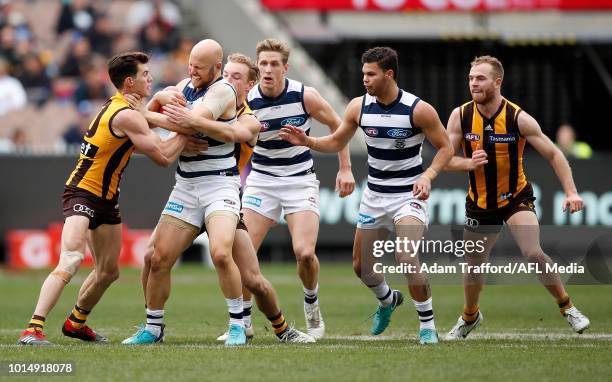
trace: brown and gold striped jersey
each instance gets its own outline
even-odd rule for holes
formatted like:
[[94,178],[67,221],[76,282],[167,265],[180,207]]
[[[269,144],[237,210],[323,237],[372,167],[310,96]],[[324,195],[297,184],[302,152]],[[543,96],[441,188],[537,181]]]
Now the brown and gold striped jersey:
[[112,128],[112,123],[115,116],[121,111],[129,108],[129,104],[118,91],[110,100],[106,102],[101,110],[90,124],[88,129],[84,136],[81,146],[79,159],[76,167],[66,182],[66,186],[79,188],[90,192],[104,200],[112,200],[118,198],[120,181],[125,168],[128,164],[130,157],[134,150],[134,145],[127,136],[123,137],[116,135]]
[[470,158],[478,146],[488,154],[488,163],[469,173],[469,198],[481,208],[486,209],[494,209],[506,206],[511,198],[516,195],[526,186],[527,182],[523,168],[523,155],[526,139],[520,134],[517,121],[521,108],[517,105],[503,98],[499,110],[489,119],[480,113],[474,101],[468,102],[460,107],[460,113],[464,153],[466,158]]
[[[254,147],[247,142],[241,143],[236,143],[236,147],[235,151],[237,166],[240,173],[242,173],[245,168],[250,160],[253,153]],[[240,118],[240,116],[247,114],[253,114],[252,110],[251,110],[246,101],[244,101],[238,108],[236,118]]]

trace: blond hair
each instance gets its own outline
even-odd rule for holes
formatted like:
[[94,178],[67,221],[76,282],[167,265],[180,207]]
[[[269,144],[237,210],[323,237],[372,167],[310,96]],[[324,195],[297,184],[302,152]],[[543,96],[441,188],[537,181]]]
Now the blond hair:
[[504,76],[504,71],[503,66],[500,60],[492,56],[486,55],[484,56],[480,56],[476,57],[471,63],[471,67],[481,64],[485,63],[491,65],[495,76],[503,80]]
[[259,54],[264,51],[269,51],[281,53],[282,59],[283,64],[287,64],[289,58],[290,50],[286,43],[277,39],[269,38],[261,41],[257,44],[256,49],[257,59],[259,59]]
[[248,81],[258,81],[259,77],[259,70],[257,66],[253,60],[249,57],[241,53],[233,53],[227,57],[227,62],[238,63],[246,65],[249,69],[248,74]]

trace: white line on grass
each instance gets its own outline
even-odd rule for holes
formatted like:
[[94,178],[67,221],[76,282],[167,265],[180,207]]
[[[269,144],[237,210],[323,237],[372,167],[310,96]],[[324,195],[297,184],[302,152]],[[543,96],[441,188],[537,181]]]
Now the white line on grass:
[[[582,334],[577,334],[564,331],[562,332],[541,328],[538,333],[534,330],[514,330],[494,332],[489,332],[485,331],[472,333],[467,339],[456,341],[489,340],[541,341],[585,340],[598,341],[612,341],[612,333],[593,332],[589,332]],[[358,342],[410,341],[416,340],[416,336],[407,334],[405,335],[376,336],[360,335],[350,335],[346,336],[338,335],[326,336],[325,340],[351,341]],[[114,328],[98,328],[100,333],[116,335],[130,335],[130,329]],[[21,333],[22,329],[18,328],[13,329],[1,328],[0,335],[14,336],[16,337]],[[316,346],[332,346],[323,342]],[[209,346],[213,348],[218,345],[195,345],[198,346]],[[251,345],[254,346],[277,346],[275,345]],[[444,334],[440,333],[442,342],[444,339]],[[14,345],[0,344],[0,346],[12,346]],[[178,334],[177,338],[182,337]],[[183,346],[181,345],[171,345],[174,346]]]
[[[582,334],[568,333],[563,333],[550,331],[537,333],[520,331],[509,331],[505,332],[484,332],[471,334],[467,339],[482,340],[524,340],[528,341],[537,340],[549,340],[554,341],[574,339],[612,341],[612,333],[586,333]],[[408,335],[392,336],[377,336],[355,335],[353,336],[326,336],[325,339],[364,341],[372,341],[401,340],[414,339],[417,337]],[[444,335],[442,334],[442,341]]]

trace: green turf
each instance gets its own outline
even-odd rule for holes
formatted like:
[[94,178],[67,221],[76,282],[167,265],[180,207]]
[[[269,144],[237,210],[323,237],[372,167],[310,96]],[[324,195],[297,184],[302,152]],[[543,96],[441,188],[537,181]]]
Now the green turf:
[[[609,380],[612,367],[612,286],[568,286],[572,298],[591,319],[592,326],[585,336],[574,335],[543,288],[539,285],[487,286],[480,303],[486,319],[472,339],[454,343],[442,342],[436,346],[419,346],[416,340],[418,320],[410,300],[395,313],[391,325],[381,339],[373,340],[369,335],[370,321],[366,318],[375,310],[375,300],[353,275],[350,264],[323,264],[321,269],[320,300],[327,327],[327,338],[309,346],[278,344],[263,316],[254,308],[255,339],[249,347],[227,349],[215,342],[215,337],[225,330],[226,318],[224,302],[213,271],[199,267],[180,267],[174,270],[173,291],[166,309],[166,344],[136,348],[119,345],[120,341],[134,332],[133,326],[144,321],[143,305],[137,271],[124,270],[121,278],[109,290],[90,317],[89,324],[109,337],[113,344],[96,346],[63,337],[59,328],[74,303],[84,271],[67,288],[58,305],[48,318],[46,331],[48,339],[61,346],[45,348],[23,347],[14,344],[32,312],[39,289],[46,273],[0,273],[0,362],[50,361],[76,363],[76,376],[88,381],[114,381],[131,380],[164,381],[176,380],[355,381],[457,380],[461,378],[468,380]],[[265,265],[263,271],[276,287],[287,319],[303,330],[302,293],[293,265]],[[443,334],[454,324],[462,308],[462,288],[458,285],[432,285],[437,328]]]

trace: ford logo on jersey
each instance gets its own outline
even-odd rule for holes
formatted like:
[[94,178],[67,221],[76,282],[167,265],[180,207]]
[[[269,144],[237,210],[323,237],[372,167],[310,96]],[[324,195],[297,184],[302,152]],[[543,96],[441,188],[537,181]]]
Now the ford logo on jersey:
[[480,135],[478,134],[470,133],[466,133],[464,136],[465,139],[469,141],[479,141],[480,139]]
[[300,126],[304,124],[305,122],[305,118],[301,117],[289,117],[291,118],[287,118],[281,121],[281,126],[289,125],[296,126]]
[[406,138],[410,136],[411,135],[411,131],[404,129],[391,129],[387,131],[387,135],[390,137],[395,138]]

